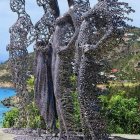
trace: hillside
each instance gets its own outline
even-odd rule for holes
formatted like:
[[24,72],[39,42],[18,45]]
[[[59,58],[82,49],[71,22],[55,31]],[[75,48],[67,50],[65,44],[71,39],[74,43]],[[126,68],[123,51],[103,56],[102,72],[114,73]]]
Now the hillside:
[[10,72],[8,66],[8,61],[7,61],[4,63],[0,64],[0,87],[13,87],[13,85],[11,81],[11,77]]
[[[11,80],[11,76],[10,69],[8,65],[8,61],[5,62],[1,64],[0,65],[0,87],[13,87],[12,81]],[[29,75],[32,74],[33,74],[33,61],[34,53],[30,53],[29,55],[29,59],[28,64],[29,62],[29,67],[28,71]]]
[[[140,81],[140,28],[132,28],[128,30],[123,39],[126,42],[123,44],[121,44],[118,46],[113,47],[113,50],[107,52],[107,59],[109,60],[110,64],[110,68],[115,69],[119,70],[118,71],[115,76],[117,76],[118,80],[129,80]],[[0,64],[0,87],[2,87],[13,86],[11,82],[11,78],[10,73],[8,66],[8,61],[4,62],[6,63]],[[33,75],[34,56],[34,53],[30,53],[29,56],[29,68],[28,73],[29,75]]]
[[130,29],[125,35],[124,39],[126,44],[118,49],[117,47],[114,57],[116,59],[112,59],[111,64],[112,69],[116,69],[119,71],[114,75],[117,76],[118,80],[124,80],[136,82],[140,81],[140,29],[138,28],[133,28],[135,29]]

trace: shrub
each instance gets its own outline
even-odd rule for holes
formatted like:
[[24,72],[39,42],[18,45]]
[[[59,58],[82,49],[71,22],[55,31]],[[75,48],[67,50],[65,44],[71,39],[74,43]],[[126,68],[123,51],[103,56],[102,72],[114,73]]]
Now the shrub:
[[[28,125],[27,122],[26,118],[22,118],[22,123],[20,123],[20,127],[22,127],[23,128],[28,126],[28,127],[36,129],[34,128],[41,128],[45,129],[46,128],[45,123],[42,117],[40,116],[39,111],[35,105],[34,101],[33,103],[32,101],[27,107],[26,105],[25,112],[26,110],[29,114],[28,119]],[[13,108],[13,109],[4,114],[3,127],[5,128],[9,128],[14,126],[19,127],[17,123],[17,121],[19,118],[19,110],[17,108]]]
[[45,129],[46,127],[45,123],[43,119],[40,115],[40,113],[36,106],[34,102],[31,102],[26,108],[26,109],[29,113],[29,115],[28,122],[29,120],[28,124],[30,128],[41,128]]
[[139,106],[137,98],[130,98],[126,97],[126,92],[124,91],[119,91],[118,93],[114,94],[111,96],[103,96],[105,95],[100,96],[100,97],[102,104],[102,113],[107,116],[108,122],[108,128],[111,134],[112,133],[131,133],[136,134],[140,133],[140,115]]
[[9,128],[13,126],[14,126],[15,123],[18,118],[19,114],[19,110],[16,108],[14,108],[8,112],[4,114],[3,127],[5,128]]

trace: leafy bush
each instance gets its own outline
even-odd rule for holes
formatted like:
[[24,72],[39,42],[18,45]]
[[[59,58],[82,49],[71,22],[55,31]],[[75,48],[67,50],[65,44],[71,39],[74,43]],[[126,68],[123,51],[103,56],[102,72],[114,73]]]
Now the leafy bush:
[[[27,125],[27,121],[26,119],[28,118],[22,118],[22,124],[21,122],[20,127],[22,127],[23,128],[29,126],[27,127],[34,128],[41,128],[45,129],[46,128],[43,118],[40,116],[39,111],[35,105],[35,103],[33,102],[31,103],[27,106],[26,105],[25,112],[26,110],[29,114],[28,119],[28,123]],[[5,128],[9,128],[14,126],[18,127],[17,121],[19,118],[19,110],[16,108],[14,108],[8,112],[4,114],[3,127]]]
[[31,76],[27,81],[28,88],[34,89],[34,76]]
[[[76,76],[75,75],[71,75],[70,77],[70,81],[72,85],[73,88],[71,94],[73,102],[74,110],[73,118],[75,123],[75,128],[78,129],[76,128],[81,128],[81,121],[80,110],[80,106],[78,98],[78,94],[76,88]],[[77,131],[76,129],[75,131]]]
[[28,123],[29,126],[27,127],[34,128],[41,128],[45,129],[46,127],[45,123],[43,119],[40,115],[39,111],[36,106],[34,102],[30,103],[26,108],[26,109],[29,113],[29,118],[28,119],[29,123],[28,121],[29,125]]
[[[41,128],[45,129],[46,127],[45,123],[43,119],[40,115],[40,113],[36,106],[34,102],[34,78],[33,76],[27,80],[29,96],[28,98],[30,98],[30,102],[29,104],[25,106],[24,110],[25,114],[28,114],[28,116],[25,116],[21,118],[19,118],[19,113],[20,113],[18,109],[16,108],[14,108],[10,111],[6,113],[5,114],[4,116],[3,127],[7,128],[15,126],[16,127],[20,127],[25,128],[23,127],[37,128]],[[17,124],[17,120],[21,119],[20,124]]]
[[29,94],[29,98],[33,101],[34,95],[34,76],[31,76],[27,81],[28,90]]
[[103,96],[105,95],[100,96],[100,97],[102,104],[102,111],[104,115],[108,118],[108,128],[111,134],[112,133],[131,133],[136,134],[140,133],[140,113],[139,106],[137,98],[130,98],[126,97],[126,92],[124,91],[119,91],[118,93],[114,94],[111,96]]
[[81,124],[80,111],[80,105],[78,99],[78,93],[76,92],[72,92],[71,94],[73,99],[74,109],[74,117],[73,115],[74,119],[75,124],[76,122],[75,127],[77,128],[81,128]]
[[5,128],[9,128],[13,126],[15,125],[13,124],[15,124],[17,119],[18,119],[19,114],[19,110],[16,108],[14,108],[8,112],[4,114],[3,127]]

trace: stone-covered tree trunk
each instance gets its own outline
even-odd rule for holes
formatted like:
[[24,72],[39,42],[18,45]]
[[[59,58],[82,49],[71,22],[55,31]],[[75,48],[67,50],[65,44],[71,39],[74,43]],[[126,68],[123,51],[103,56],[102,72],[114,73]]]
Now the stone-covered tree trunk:
[[[54,69],[53,75],[54,73],[54,91],[56,99],[56,103],[57,107],[58,115],[60,123],[60,129],[62,136],[65,132],[68,140],[73,139],[71,136],[75,129],[74,116],[73,118],[74,112],[74,108],[72,96],[72,86],[70,78],[72,75],[72,65],[71,63],[73,59],[74,54],[73,49],[74,46],[69,49],[65,49],[71,37],[70,32],[72,35],[73,27],[70,25],[71,24],[64,21],[56,25],[53,42],[54,43],[53,47],[53,51],[55,58],[55,62],[51,63],[56,67],[52,68]],[[66,35],[70,35],[67,37],[66,39]]]
[[38,47],[39,45],[42,49],[45,45],[45,47],[44,51],[38,50],[37,51],[37,47],[35,53],[36,62],[36,70],[35,77],[37,77],[35,81],[35,99],[36,103],[38,106],[40,110],[41,115],[43,116],[44,120],[46,123],[48,127],[49,128],[54,129],[56,129],[51,127],[55,127],[56,123],[55,121],[56,121],[57,116],[55,103],[55,99],[54,94],[52,76],[51,69],[52,51],[52,47],[46,44],[37,44]]
[[[84,20],[82,23],[79,35],[77,41],[76,45],[75,66],[75,71],[77,72],[78,78],[78,89],[80,105],[81,109],[81,113],[87,127],[88,128],[84,127],[85,139],[94,140],[99,140],[99,139],[103,140],[108,139],[108,135],[106,131],[106,122],[103,116],[101,115],[100,110],[100,105],[99,96],[102,92],[98,89],[98,84],[102,84],[106,81],[106,77],[104,75],[103,77],[99,74],[102,72],[104,65],[102,62],[102,56],[98,57],[100,53],[100,49],[105,49],[102,47],[104,47],[107,41],[108,40],[112,37],[117,39],[115,35],[114,36],[115,32],[118,38],[123,36],[120,35],[122,34],[117,34],[117,33],[122,32],[123,32],[126,25],[125,21],[128,17],[122,17],[122,14],[123,16],[127,10],[128,13],[132,11],[132,9],[125,3],[119,3],[117,0],[114,4],[112,0],[107,0],[109,1],[100,1],[91,9],[83,16]],[[124,5],[124,9],[126,8],[126,11],[119,8]]]
[[28,76],[28,53],[27,48],[29,44],[29,42],[32,42],[28,37],[32,30],[34,28],[29,15],[26,13],[25,8],[25,1],[13,1],[11,0],[10,2],[10,6],[12,11],[17,13],[18,14],[18,18],[17,20],[9,30],[10,34],[10,43],[7,47],[7,49],[9,52],[9,60],[11,68],[12,76],[13,83],[15,84],[16,91],[18,98],[19,96],[19,101],[18,106],[20,111],[19,118],[18,122],[16,127],[21,127],[23,122],[21,121],[23,120],[27,122],[27,128],[28,126],[28,114],[26,110],[25,111],[25,107],[29,102],[29,98],[27,88],[27,84],[26,84]]
[[101,93],[101,91],[97,88],[97,84],[101,84],[100,81],[101,78],[99,73],[102,69],[102,65],[98,62],[94,56],[94,53],[90,53],[82,55],[82,59],[81,60],[79,73],[78,80],[78,87],[79,97],[81,108],[81,112],[83,115],[83,120],[85,121],[83,125],[87,126],[87,128],[84,127],[85,139],[94,140],[105,139],[103,140],[107,139],[106,130],[105,132],[106,127],[106,123],[100,113],[100,103],[99,98],[98,98]]
[[42,6],[44,10],[44,14],[42,18],[37,22],[35,26],[36,33],[36,37],[35,56],[35,101],[38,108],[42,117],[43,117],[46,124],[48,130],[52,130],[55,131],[56,129],[56,122],[57,116],[55,99],[54,94],[54,89],[52,75],[52,67],[51,69],[52,63],[52,46],[51,42],[52,36],[54,30],[54,26],[55,20],[59,15],[59,9],[58,5],[57,0],[53,0],[43,1],[38,0],[37,2],[39,6]]
[[[53,61],[52,66],[54,73],[54,90],[56,98],[57,105],[58,107],[59,117],[61,124],[61,129],[62,133],[66,133],[67,139],[70,140],[70,139],[74,140],[74,139],[78,140],[78,136],[77,138],[74,133],[77,130],[76,125],[74,119],[74,107],[72,93],[73,86],[71,82],[70,78],[73,74],[73,67],[72,63],[74,59],[75,47],[76,40],[79,32],[80,26],[82,20],[81,19],[82,14],[89,8],[89,1],[78,3],[80,1],[76,1],[75,0],[71,1],[68,1],[70,8],[68,11],[62,18],[60,17],[57,22],[58,23],[56,27],[54,36],[53,41],[54,41],[53,56]],[[73,7],[71,9],[71,6],[75,6]]]

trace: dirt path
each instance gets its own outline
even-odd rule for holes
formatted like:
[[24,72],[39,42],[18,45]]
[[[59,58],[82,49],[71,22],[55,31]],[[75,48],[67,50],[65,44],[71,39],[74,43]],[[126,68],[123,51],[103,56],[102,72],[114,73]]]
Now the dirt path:
[[8,134],[3,132],[4,129],[2,128],[0,128],[0,140],[15,140],[12,138],[16,137],[16,136],[12,134]]

